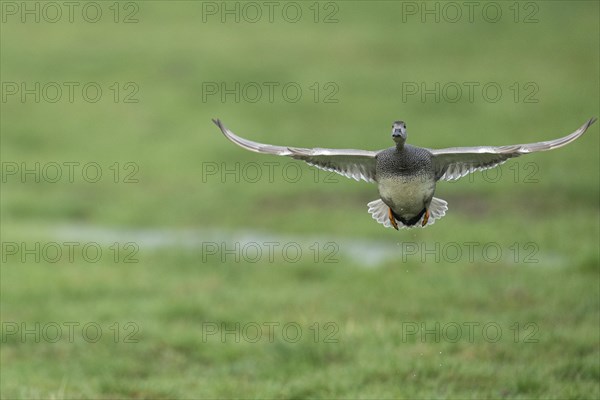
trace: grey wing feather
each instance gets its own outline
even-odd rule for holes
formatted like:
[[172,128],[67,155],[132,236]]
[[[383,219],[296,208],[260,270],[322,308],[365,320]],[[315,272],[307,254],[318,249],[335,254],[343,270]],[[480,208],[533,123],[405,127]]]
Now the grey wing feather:
[[436,178],[444,180],[456,180],[472,172],[496,167],[511,158],[535,152],[545,151],[562,147],[572,142],[584,134],[587,129],[596,121],[596,118],[591,118],[577,130],[566,136],[555,140],[524,144],[502,146],[494,147],[490,146],[470,147],[463,147],[429,150],[433,156],[433,159],[436,170]]
[[283,156],[287,156],[304,161],[310,165],[328,171],[332,171],[349,178],[355,179],[356,181],[363,180],[367,182],[376,182],[376,157],[378,152],[372,151],[349,149],[301,148],[278,146],[259,143],[242,138],[236,135],[224,126],[219,119],[212,121],[220,128],[222,132],[229,140],[243,148],[253,152],[277,155]]

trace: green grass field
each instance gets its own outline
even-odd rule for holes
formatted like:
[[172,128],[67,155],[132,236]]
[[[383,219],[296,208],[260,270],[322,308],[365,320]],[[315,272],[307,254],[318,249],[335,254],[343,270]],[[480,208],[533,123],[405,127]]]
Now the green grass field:
[[396,232],[372,221],[365,204],[378,196],[376,186],[313,170],[304,163],[246,152],[227,141],[210,120],[218,117],[237,134],[261,142],[294,146],[378,149],[390,146],[390,122],[405,119],[411,144],[429,147],[512,144],[552,139],[569,133],[600,112],[600,4],[590,1],[478,2],[471,11],[461,2],[275,2],[271,10],[262,2],[81,2],[70,12],[60,1],[23,3],[3,1],[0,42],[1,106],[1,343],[0,395],[3,399],[132,398],[511,398],[600,398],[599,123],[566,149],[514,159],[494,171],[439,184],[435,195],[449,202],[449,214],[430,228]]

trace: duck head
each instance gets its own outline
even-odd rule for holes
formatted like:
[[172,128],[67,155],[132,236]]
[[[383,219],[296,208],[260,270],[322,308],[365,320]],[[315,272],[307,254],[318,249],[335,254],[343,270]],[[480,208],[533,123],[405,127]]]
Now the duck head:
[[397,148],[402,149],[406,140],[407,136],[407,131],[406,124],[402,121],[395,121],[392,126],[392,138],[396,144]]

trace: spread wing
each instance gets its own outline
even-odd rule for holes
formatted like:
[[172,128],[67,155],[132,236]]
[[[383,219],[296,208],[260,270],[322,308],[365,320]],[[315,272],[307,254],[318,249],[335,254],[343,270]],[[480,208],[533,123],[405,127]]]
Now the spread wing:
[[261,153],[293,157],[291,158],[302,160],[311,165],[324,170],[332,171],[349,178],[355,179],[356,181],[363,180],[367,182],[376,182],[376,156],[378,152],[372,151],[349,149],[303,148],[279,146],[259,143],[242,138],[236,135],[224,126],[220,120],[212,120],[221,130],[224,135],[231,141],[241,147],[250,151]]
[[456,180],[468,174],[478,170],[483,170],[495,167],[503,163],[508,159],[530,153],[550,150],[562,147],[572,142],[584,134],[587,129],[596,121],[596,118],[592,118],[574,132],[564,137],[555,140],[533,143],[502,146],[494,147],[490,146],[470,147],[461,147],[431,150],[436,171],[436,178],[446,180]]

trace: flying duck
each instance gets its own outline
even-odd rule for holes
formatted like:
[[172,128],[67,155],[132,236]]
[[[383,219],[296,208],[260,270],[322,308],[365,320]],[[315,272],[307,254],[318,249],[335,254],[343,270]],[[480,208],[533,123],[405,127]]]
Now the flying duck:
[[376,221],[386,227],[403,228],[426,227],[444,216],[448,208],[447,202],[434,196],[437,180],[454,181],[472,172],[496,167],[511,158],[535,152],[551,150],[565,146],[583,135],[597,118],[591,118],[577,130],[566,136],[555,140],[526,144],[499,146],[458,147],[442,149],[429,149],[406,144],[407,136],[407,127],[404,121],[395,121],[392,126],[392,136],[395,146],[379,151],[348,149],[302,148],[264,144],[255,142],[238,136],[225,127],[219,119],[213,121],[230,141],[247,150],[259,153],[287,156],[304,161],[310,165],[324,170],[331,171],[356,180],[377,183],[380,198],[368,203],[368,211]]

